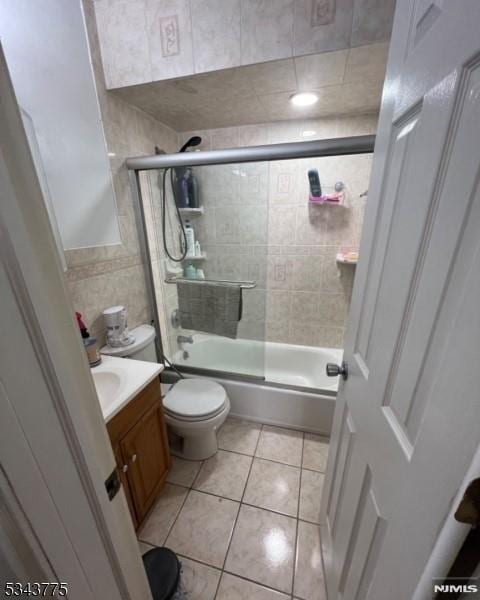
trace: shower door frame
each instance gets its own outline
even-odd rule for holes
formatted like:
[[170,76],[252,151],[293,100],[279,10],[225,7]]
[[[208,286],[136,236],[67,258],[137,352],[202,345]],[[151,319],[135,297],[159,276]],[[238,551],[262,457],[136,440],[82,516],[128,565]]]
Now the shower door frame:
[[[169,168],[203,166],[236,163],[265,162],[301,158],[311,158],[365,154],[374,153],[376,135],[368,135],[254,146],[206,151],[187,152],[171,154],[158,154],[147,156],[126,158],[126,163],[138,229],[142,260],[146,268],[146,284],[150,308],[157,334],[155,340],[157,359],[163,362],[165,357],[163,347],[158,306],[155,295],[154,276],[152,266],[152,258],[148,242],[145,213],[139,175],[140,171],[156,170]],[[298,391],[336,395],[336,393],[325,390],[299,387],[286,384],[267,382],[264,377],[197,367],[188,367],[174,365],[177,370],[187,373],[252,382]]]

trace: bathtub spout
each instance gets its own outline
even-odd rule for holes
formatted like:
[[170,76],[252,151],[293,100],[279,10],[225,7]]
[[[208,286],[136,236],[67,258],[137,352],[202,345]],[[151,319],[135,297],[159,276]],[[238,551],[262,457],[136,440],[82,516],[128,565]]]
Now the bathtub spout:
[[193,343],[193,338],[192,336],[188,336],[178,335],[177,338],[177,342],[178,344],[187,343]]

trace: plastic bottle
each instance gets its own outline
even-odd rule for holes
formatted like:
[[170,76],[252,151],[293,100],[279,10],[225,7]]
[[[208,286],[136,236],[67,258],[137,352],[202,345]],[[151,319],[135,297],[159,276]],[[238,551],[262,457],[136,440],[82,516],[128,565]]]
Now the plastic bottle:
[[185,232],[186,238],[187,250],[186,257],[195,257],[195,237],[194,230],[187,219],[185,226]]
[[187,172],[188,194],[188,203],[190,208],[199,208],[200,205],[198,181],[192,170],[188,168]]
[[196,279],[197,277],[197,273],[196,269],[192,264],[188,264],[185,269],[185,278],[188,279]]

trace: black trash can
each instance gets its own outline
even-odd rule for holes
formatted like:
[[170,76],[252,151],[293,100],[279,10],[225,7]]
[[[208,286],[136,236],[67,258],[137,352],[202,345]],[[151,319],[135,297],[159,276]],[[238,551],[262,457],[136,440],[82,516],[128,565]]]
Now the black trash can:
[[142,557],[153,598],[153,600],[168,600],[174,597],[176,591],[180,580],[180,563],[175,553],[166,547],[156,547],[145,553]]

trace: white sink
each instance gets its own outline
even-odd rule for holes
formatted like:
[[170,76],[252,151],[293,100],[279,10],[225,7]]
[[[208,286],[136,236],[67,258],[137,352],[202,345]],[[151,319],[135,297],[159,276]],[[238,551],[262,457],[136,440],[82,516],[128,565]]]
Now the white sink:
[[134,360],[103,355],[101,364],[91,369],[91,371],[99,401],[105,421],[109,420],[117,413],[163,370],[163,365],[155,363]]
[[114,402],[118,395],[122,385],[122,378],[121,374],[110,370],[105,370],[101,371],[92,371],[92,374],[98,397],[103,411],[106,410],[111,403]]

